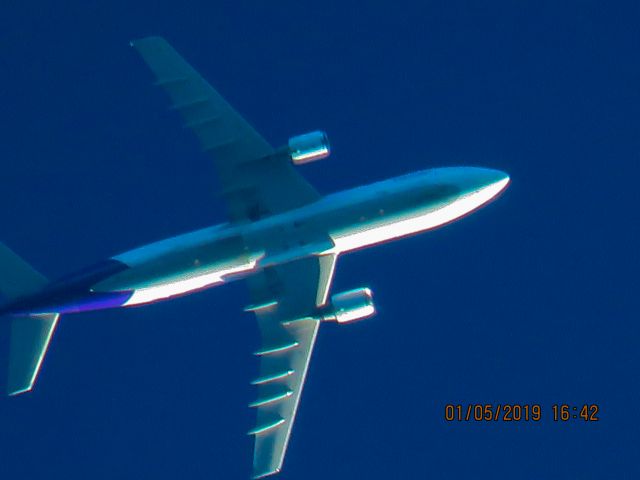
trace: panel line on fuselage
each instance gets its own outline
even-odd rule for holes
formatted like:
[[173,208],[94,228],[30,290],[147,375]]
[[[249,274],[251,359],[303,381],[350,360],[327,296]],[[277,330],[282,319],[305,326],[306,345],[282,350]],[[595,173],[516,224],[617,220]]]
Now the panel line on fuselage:
[[[164,240],[117,255],[114,259],[127,264],[131,269],[98,285],[98,291],[132,291],[131,296],[122,306],[137,305],[164,299],[217,285],[249,274],[274,262],[285,262],[312,255],[339,254],[439,227],[467,214],[488,202],[507,186],[509,177],[495,177],[496,172],[483,169],[454,167],[419,172],[328,195],[312,204],[251,223],[216,225]],[[294,243],[282,236],[303,227],[309,229],[311,243]]]
[[504,189],[509,180],[509,178],[486,187],[461,196],[452,202],[439,208],[429,210],[423,213],[402,218],[390,222],[383,220],[364,223],[353,228],[334,231],[330,233],[335,245],[335,252],[343,253],[432,229],[445,225],[469,213],[488,202]]

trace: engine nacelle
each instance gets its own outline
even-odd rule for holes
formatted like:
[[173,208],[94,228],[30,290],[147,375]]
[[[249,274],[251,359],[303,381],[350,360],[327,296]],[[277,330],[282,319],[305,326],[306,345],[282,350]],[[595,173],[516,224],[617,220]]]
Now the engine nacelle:
[[321,131],[315,131],[309,133],[290,138],[288,144],[289,155],[292,161],[295,165],[299,165],[316,161],[330,156],[330,147],[327,135]]
[[372,291],[368,288],[360,288],[333,295],[332,297],[330,309],[328,313],[322,316],[322,320],[327,321],[335,321],[339,323],[347,323],[363,319],[374,315],[376,312],[372,296]]

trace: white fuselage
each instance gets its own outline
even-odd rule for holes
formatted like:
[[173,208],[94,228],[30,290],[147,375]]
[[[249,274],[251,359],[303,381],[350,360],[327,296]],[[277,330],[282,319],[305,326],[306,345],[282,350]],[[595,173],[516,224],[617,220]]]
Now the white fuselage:
[[124,306],[143,304],[195,291],[247,276],[263,268],[311,255],[340,254],[439,227],[468,214],[496,197],[508,185],[509,177],[500,171],[468,167],[434,169],[407,175],[326,196],[318,201],[292,211],[271,216],[252,223],[218,225],[164,240],[118,255],[114,259],[131,267],[95,285],[93,291],[134,291]]

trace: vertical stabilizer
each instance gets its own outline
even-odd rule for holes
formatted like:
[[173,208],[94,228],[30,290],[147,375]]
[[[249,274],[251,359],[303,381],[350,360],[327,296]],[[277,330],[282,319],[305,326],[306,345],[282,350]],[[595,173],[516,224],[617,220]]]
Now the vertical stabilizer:
[[5,298],[10,300],[33,293],[39,290],[48,283],[47,279],[41,274],[35,270],[27,263],[3,244],[0,242],[0,292]]

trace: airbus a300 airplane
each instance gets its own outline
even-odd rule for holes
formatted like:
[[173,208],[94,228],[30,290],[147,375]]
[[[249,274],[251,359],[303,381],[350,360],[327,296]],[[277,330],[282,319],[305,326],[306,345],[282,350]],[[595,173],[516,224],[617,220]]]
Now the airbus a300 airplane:
[[498,170],[470,167],[438,168],[410,174],[322,197],[293,167],[325,158],[330,152],[326,135],[319,131],[291,138],[285,147],[274,149],[162,38],[151,37],[132,42],[170,97],[174,109],[179,111],[215,164],[228,210],[228,222],[147,245],[114,257],[56,281],[50,282],[0,243],[0,289],[6,301],[0,308],[0,314],[12,321],[7,392],[12,396],[32,389],[60,314],[147,304],[241,279],[247,281],[252,303],[246,310],[256,314],[262,337],[262,347],[255,353],[260,359],[260,376],[251,382],[257,389],[256,399],[249,405],[256,410],[255,442],[253,468],[254,479],[280,472],[319,325],[326,320],[346,324],[375,314],[371,291],[366,287],[329,295],[336,261],[341,254],[445,225],[488,203],[508,186],[509,176]]

